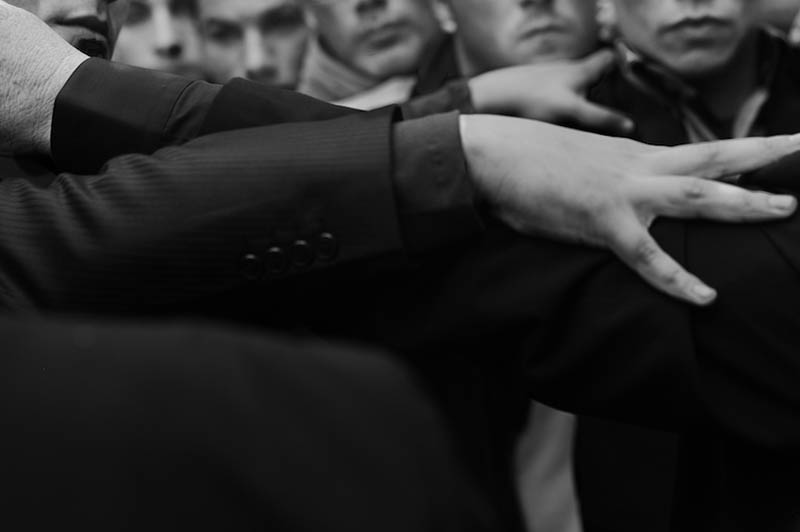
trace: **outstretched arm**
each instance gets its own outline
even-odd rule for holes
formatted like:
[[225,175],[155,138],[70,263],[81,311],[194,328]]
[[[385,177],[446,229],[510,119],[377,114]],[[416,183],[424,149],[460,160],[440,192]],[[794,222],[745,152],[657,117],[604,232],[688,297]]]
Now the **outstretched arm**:
[[[236,137],[248,153],[262,150],[263,165],[229,147],[228,140],[203,140],[207,158],[195,151],[167,151],[151,170],[150,178],[169,177],[172,159],[181,159],[181,172],[217,177],[227,168],[215,160],[227,162],[238,170],[247,161],[251,173],[269,181],[270,207],[302,214],[292,202],[276,203],[273,198],[293,200],[308,198],[324,203],[326,170],[354,167],[365,191],[371,189],[369,164],[359,167],[346,153],[378,154],[387,179],[384,188],[397,191],[397,205],[376,214],[360,192],[336,194],[346,212],[357,211],[367,224],[386,216],[395,220],[411,212],[415,220],[405,224],[405,236],[430,230],[450,231],[437,213],[467,212],[458,218],[470,226],[475,220],[470,194],[495,216],[523,234],[536,234],[608,247],[660,290],[701,305],[713,301],[715,292],[682,269],[658,248],[646,230],[657,216],[705,217],[721,220],[762,220],[789,216],[797,205],[793,198],[755,193],[704,180],[752,170],[795,151],[800,143],[796,137],[739,140],[734,142],[675,148],[659,148],[630,141],[582,133],[527,120],[486,116],[470,116],[461,118],[460,129],[433,127],[436,118],[421,119],[416,127],[401,124],[375,138],[383,141],[384,151],[358,148],[361,139],[324,121],[294,125],[282,135],[277,128],[271,135],[258,130],[238,132]],[[0,104],[0,132],[12,150],[49,153],[54,103],[70,76],[87,58],[62,41],[33,15],[2,2],[0,6],[0,61],[3,65]],[[403,165],[427,154],[433,163],[430,172],[411,172]],[[460,158],[460,140],[467,172],[452,174],[442,160]],[[326,156],[315,166],[306,161],[305,152],[318,150]],[[30,61],[35,42],[44,42],[45,53]],[[294,138],[294,146],[282,144],[281,137]],[[135,175],[143,165],[137,165],[123,175]],[[463,224],[453,232],[459,236],[465,232]],[[282,174],[301,176],[298,180],[283,178]],[[323,142],[314,130],[327,132]],[[135,180],[119,187],[137,187]]]

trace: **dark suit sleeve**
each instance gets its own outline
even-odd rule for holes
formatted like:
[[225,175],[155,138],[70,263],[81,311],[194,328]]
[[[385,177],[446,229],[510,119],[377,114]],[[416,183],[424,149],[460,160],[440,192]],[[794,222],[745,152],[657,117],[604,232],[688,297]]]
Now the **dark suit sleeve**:
[[458,111],[465,114],[473,114],[477,111],[474,106],[468,80],[460,79],[449,82],[440,89],[432,93],[415,97],[403,105],[403,114],[407,119],[425,116],[433,114],[454,111]]
[[202,135],[229,130],[294,122],[304,122],[338,118],[353,114],[354,110],[325,103],[294,92],[273,88],[239,79],[222,86],[91,58],[79,67],[59,94],[55,104],[51,138],[53,160],[59,169],[77,173],[94,173],[112,157],[129,153],[150,154],[162,147],[181,144]]
[[528,240],[494,228],[482,243],[423,278],[402,286],[397,292],[412,294],[402,306],[402,293],[392,301],[392,309],[379,305],[377,333],[380,340],[425,360],[451,351],[491,368],[507,368],[508,387],[519,386],[538,400],[569,411],[674,431],[717,434],[764,449],[797,451],[800,447],[800,394],[796,393],[800,376],[800,327],[798,267],[799,218],[778,224],[749,226],[663,221],[654,226],[655,235],[665,250],[721,292],[719,300],[710,309],[695,309],[656,292],[610,254],[539,240]]
[[[89,60],[76,71],[59,95],[55,107],[52,134],[52,147],[55,166],[61,171],[82,174],[96,174],[105,162],[116,156],[131,153],[149,154],[162,147],[181,144],[200,135],[232,130],[290,123],[332,120],[361,113],[352,109],[333,105],[290,91],[276,89],[241,79],[234,80],[223,87],[98,60]],[[399,213],[406,250],[414,255],[467,240],[482,232],[482,224],[474,205],[474,194],[466,169],[455,114],[448,117],[430,117],[423,123],[397,123],[391,137],[392,146],[386,160],[391,163],[391,177],[399,204],[392,210]],[[293,156],[300,162],[305,156],[305,149],[315,150],[313,143],[299,142]],[[259,129],[252,129],[250,135],[259,136]],[[330,152],[331,164],[335,164],[335,154]],[[350,203],[349,210],[360,207]]]
[[131,308],[188,300],[253,283],[277,282],[283,278],[365,259],[404,254],[391,174],[391,133],[394,116],[389,112],[356,114],[335,120],[312,123],[286,124],[210,135],[178,147],[163,149],[153,156],[129,155],[113,159],[97,176],[61,175],[47,183],[28,178],[8,178],[0,181],[3,222],[0,226],[3,276],[0,284],[8,305],[66,309]]

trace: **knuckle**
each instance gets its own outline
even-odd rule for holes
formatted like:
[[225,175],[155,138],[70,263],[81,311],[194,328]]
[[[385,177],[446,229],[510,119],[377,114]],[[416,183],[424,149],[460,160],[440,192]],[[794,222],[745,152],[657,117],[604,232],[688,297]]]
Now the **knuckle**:
[[770,138],[769,137],[759,138],[758,147],[762,152],[782,154],[793,147],[790,135],[782,135],[782,136]]
[[742,190],[736,190],[732,193],[734,198],[733,201],[737,207],[743,210],[758,210],[762,205],[766,205],[767,195],[762,192],[753,192]]
[[692,180],[683,184],[681,187],[680,195],[683,200],[695,202],[706,198],[709,192],[707,183],[700,180]]
[[708,164],[716,164],[720,162],[722,157],[722,145],[718,142],[714,142],[706,144],[706,148],[705,159]]
[[754,142],[758,149],[766,151],[783,148],[787,142],[790,137],[787,135],[781,135],[783,136],[771,137],[761,137],[754,140]]
[[728,174],[730,160],[726,157],[721,143],[715,142],[706,145],[704,161],[704,167],[706,168],[705,175],[710,178],[715,179]]
[[634,245],[632,252],[633,259],[637,265],[649,265],[654,262],[659,253],[659,250],[653,242],[644,238],[637,241]]
[[681,286],[683,277],[682,272],[679,268],[675,267],[667,270],[662,273],[661,277],[663,284],[673,287]]

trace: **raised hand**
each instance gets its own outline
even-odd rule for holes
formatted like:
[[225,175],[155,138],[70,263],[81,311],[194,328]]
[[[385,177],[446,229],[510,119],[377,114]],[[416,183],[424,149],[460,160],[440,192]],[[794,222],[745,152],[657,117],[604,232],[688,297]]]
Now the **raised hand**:
[[595,131],[620,135],[628,133],[634,127],[630,119],[615,111],[590,102],[586,98],[586,92],[614,63],[614,54],[608,50],[601,50],[579,61],[566,61],[504,68],[480,75],[470,80],[469,84],[474,106],[479,113],[498,114],[528,118]]
[[716,298],[715,291],[689,273],[662,250],[649,233],[649,227],[657,217],[700,218],[731,222],[761,221],[787,217],[795,211],[797,203],[793,197],[748,191],[716,180],[762,167],[800,149],[800,136],[743,139],[675,147],[657,147],[625,139],[602,136],[529,120],[493,116],[473,115],[461,117],[462,138],[471,176],[480,195],[497,217],[519,232],[608,248],[655,287],[671,295],[699,305],[709,304]]

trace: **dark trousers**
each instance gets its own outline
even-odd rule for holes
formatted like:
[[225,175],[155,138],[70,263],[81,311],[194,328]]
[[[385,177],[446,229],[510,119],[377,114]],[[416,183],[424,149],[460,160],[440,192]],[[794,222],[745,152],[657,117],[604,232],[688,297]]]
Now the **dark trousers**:
[[32,530],[239,530],[380,532],[489,530],[493,528],[485,500],[476,493],[455,458],[438,416],[405,371],[385,356],[343,348],[194,325],[129,325],[0,320],[0,425],[0,480],[6,494],[0,518],[0,528]]

